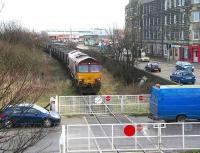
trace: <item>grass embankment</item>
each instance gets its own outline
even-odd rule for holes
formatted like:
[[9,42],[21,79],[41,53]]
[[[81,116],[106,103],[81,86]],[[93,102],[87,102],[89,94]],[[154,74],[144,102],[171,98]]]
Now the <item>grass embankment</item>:
[[[52,87],[51,88],[51,90],[50,90],[44,94],[43,95],[39,100],[38,103],[39,104],[42,106],[44,106],[48,105],[50,98],[50,97],[58,95],[59,96],[70,96],[77,95],[77,91],[75,87],[73,85],[72,87],[72,82],[69,75],[65,65],[62,64],[60,60],[58,60],[53,57],[49,57],[49,55],[43,52],[44,53],[42,53],[45,58],[47,64],[45,65],[48,65],[48,77],[52,78],[49,80],[52,80],[48,82],[48,86]],[[68,43],[68,47],[73,48],[75,48],[76,44],[74,43]]]
[[46,53],[41,52],[41,53],[46,61],[47,65],[48,65],[47,69],[48,73],[48,76],[47,77],[51,78],[49,82],[48,83],[49,88],[50,86],[50,90],[49,90],[43,94],[40,98],[37,103],[42,106],[46,106],[49,102],[50,97],[58,95],[58,96],[62,96],[75,95],[77,94],[75,89],[72,85],[71,81],[67,75],[67,71],[63,65],[60,62],[46,54]]

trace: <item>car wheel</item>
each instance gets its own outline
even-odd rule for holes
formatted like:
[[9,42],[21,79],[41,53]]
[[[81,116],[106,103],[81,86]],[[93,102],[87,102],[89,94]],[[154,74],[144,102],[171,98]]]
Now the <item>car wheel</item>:
[[159,69],[159,72],[161,72],[161,69]]
[[184,115],[178,115],[176,119],[177,122],[185,122],[187,117]]
[[43,122],[43,126],[47,128],[52,126],[52,122],[48,119],[45,119]]
[[14,126],[13,125],[12,121],[9,120],[5,122],[4,125],[6,128],[10,128]]

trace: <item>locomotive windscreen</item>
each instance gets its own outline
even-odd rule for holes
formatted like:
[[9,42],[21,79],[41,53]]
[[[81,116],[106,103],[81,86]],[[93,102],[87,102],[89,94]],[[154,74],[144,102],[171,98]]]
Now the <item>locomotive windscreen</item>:
[[101,66],[99,65],[90,65],[90,72],[100,72],[101,70]]
[[89,66],[87,65],[79,65],[78,68],[79,72],[89,72]]

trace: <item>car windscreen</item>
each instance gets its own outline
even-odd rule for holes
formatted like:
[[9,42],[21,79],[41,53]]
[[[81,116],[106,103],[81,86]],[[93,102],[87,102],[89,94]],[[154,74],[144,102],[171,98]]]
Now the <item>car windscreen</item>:
[[192,73],[187,72],[183,72],[182,75],[185,76],[192,76]]
[[156,64],[152,64],[152,67],[157,68],[159,67],[158,64],[154,63]]
[[99,65],[90,65],[90,72],[100,72],[101,70],[101,66]]
[[89,68],[88,65],[79,65],[78,70],[80,72],[89,72]]
[[32,107],[42,112],[43,113],[49,113],[47,110],[40,106],[36,105],[35,105]]

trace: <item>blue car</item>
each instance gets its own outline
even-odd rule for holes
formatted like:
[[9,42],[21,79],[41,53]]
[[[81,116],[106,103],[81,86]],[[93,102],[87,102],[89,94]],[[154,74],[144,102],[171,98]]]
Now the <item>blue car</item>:
[[178,70],[174,72],[170,75],[170,80],[176,82],[183,84],[195,84],[196,79],[194,74],[193,73],[193,72],[185,70]]
[[177,61],[176,64],[176,70],[188,70],[194,72],[194,67],[191,63],[183,61]]
[[60,116],[58,113],[51,111],[50,112],[43,108],[37,105],[33,104],[17,104],[19,105],[14,105],[8,106],[5,110],[0,113],[0,119],[1,127],[5,127],[9,128],[14,126],[27,125],[41,125],[45,127],[51,127],[52,125],[56,125],[60,123]]

